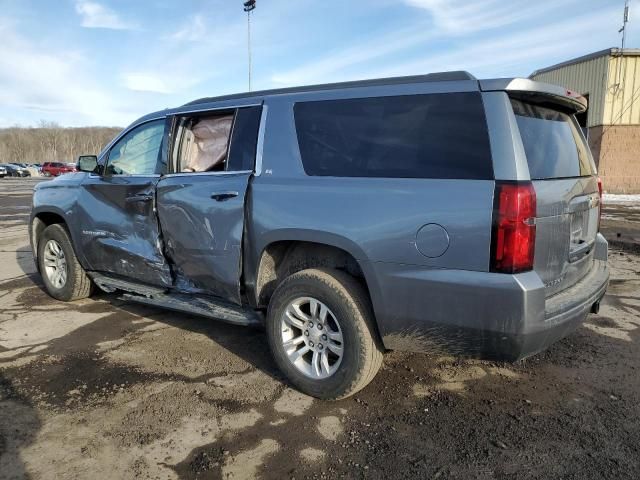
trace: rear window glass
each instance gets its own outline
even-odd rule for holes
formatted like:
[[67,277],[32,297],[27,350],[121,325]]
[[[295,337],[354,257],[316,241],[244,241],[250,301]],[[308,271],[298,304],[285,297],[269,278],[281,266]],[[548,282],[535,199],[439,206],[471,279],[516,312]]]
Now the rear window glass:
[[587,176],[595,174],[595,168],[592,157],[584,139],[574,118],[568,114],[542,106],[529,104],[513,99],[511,101],[516,118],[526,155],[531,179],[548,179]]
[[480,93],[453,93],[305,102],[295,104],[294,111],[298,139],[304,170],[310,176],[368,177],[493,179],[493,171],[485,116]]

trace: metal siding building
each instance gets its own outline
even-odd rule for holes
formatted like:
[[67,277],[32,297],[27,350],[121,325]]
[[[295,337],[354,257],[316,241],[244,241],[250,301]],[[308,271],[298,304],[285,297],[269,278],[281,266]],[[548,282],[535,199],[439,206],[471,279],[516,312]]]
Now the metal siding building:
[[640,50],[637,50],[635,55],[629,55],[609,57],[608,74],[610,88],[606,95],[603,119],[603,125],[640,125],[640,86]]
[[609,67],[609,58],[604,55],[599,57],[587,59],[578,63],[567,63],[534,72],[531,76],[532,79],[554,84],[560,85],[588,96],[589,102],[589,109],[587,117],[587,127],[602,125],[603,113],[605,105],[606,90]]
[[607,191],[621,193],[640,193],[640,49],[624,49],[612,48],[597,52],[536,71],[529,77],[536,80],[560,85],[589,97],[589,104],[585,125],[589,129],[589,143]]

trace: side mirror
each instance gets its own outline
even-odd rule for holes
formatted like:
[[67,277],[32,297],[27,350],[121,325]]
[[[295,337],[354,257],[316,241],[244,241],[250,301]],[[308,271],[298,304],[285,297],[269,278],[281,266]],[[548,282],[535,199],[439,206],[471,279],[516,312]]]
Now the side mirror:
[[97,156],[93,155],[84,155],[78,157],[77,168],[80,171],[92,173],[96,172],[98,164],[97,160]]

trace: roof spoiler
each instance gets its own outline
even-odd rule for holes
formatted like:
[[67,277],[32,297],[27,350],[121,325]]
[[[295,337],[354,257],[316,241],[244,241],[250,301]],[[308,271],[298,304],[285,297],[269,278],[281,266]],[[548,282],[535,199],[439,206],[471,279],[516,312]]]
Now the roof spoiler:
[[578,93],[556,85],[531,80],[523,78],[509,78],[505,79],[479,80],[480,91],[504,91],[508,93],[510,97],[521,99],[532,103],[547,104],[551,103],[575,113],[581,113],[586,111],[588,104],[587,99]]

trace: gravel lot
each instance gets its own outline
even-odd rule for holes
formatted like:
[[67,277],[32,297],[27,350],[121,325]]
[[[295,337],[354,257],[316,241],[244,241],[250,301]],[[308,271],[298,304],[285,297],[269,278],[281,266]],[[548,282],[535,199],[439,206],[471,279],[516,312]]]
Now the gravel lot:
[[[71,304],[55,302],[43,290],[29,251],[27,229],[31,191],[36,179],[0,179],[0,478],[67,479],[90,478],[364,478],[637,478],[640,467],[640,259],[626,242],[625,250],[611,249],[612,282],[599,315],[594,315],[575,333],[546,352],[515,365],[393,352],[385,355],[385,365],[373,383],[354,398],[329,404],[302,395],[284,385],[270,357],[263,332],[118,301],[116,296],[104,294]],[[610,236],[634,240],[640,230],[637,208],[626,222],[627,210],[617,205],[602,228]]]

